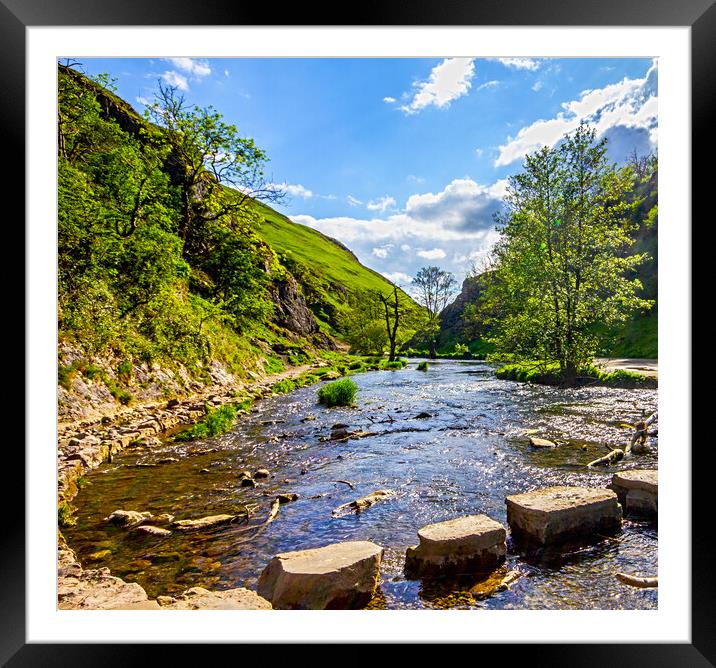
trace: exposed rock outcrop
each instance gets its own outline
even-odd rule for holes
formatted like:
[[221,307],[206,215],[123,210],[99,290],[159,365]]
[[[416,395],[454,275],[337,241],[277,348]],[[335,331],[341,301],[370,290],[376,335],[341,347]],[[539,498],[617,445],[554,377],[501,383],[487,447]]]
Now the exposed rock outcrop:
[[274,320],[277,324],[301,335],[309,335],[319,332],[318,324],[312,312],[308,307],[298,284],[290,274],[287,279],[274,283],[270,290],[271,298],[275,305]]

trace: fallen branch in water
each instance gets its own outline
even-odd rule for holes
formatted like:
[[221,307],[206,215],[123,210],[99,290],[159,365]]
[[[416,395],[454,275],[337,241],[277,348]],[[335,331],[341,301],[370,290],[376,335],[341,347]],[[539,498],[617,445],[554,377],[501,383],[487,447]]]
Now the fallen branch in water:
[[353,512],[358,513],[370,507],[380,500],[392,495],[392,491],[379,490],[367,496],[342,505],[336,508],[332,513],[335,518]]
[[639,422],[635,425],[635,431],[625,449],[625,456],[629,455],[634,445],[638,442],[640,446],[646,445],[646,440],[649,434],[648,431],[648,427],[657,419],[658,412],[654,412],[647,420]]
[[651,588],[658,587],[658,576],[648,577],[640,577],[622,573],[616,573],[616,578],[625,584],[636,587],[643,588]]
[[280,502],[277,497],[272,503],[272,504],[267,517],[265,521],[259,524],[245,527],[237,529],[235,533],[241,533],[262,528],[274,521],[278,514],[280,506]]
[[353,490],[355,489],[355,487],[351,482],[344,480],[335,480],[331,482],[340,483],[347,485]]
[[591,468],[591,467],[596,466],[605,465],[609,466],[619,461],[624,458],[625,454],[623,450],[617,448],[612,450],[606,455],[591,462],[586,465]]

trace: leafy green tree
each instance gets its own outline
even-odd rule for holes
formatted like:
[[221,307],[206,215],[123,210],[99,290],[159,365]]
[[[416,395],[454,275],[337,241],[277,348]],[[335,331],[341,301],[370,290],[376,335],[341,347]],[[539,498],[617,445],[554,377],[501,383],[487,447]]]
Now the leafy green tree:
[[557,148],[545,147],[526,157],[523,172],[509,179],[504,211],[498,218],[501,237],[495,249],[496,275],[492,285],[492,307],[497,315],[496,342],[500,350],[527,358],[558,362],[562,379],[567,383],[573,383],[581,366],[590,362],[602,345],[605,329],[625,321],[635,309],[648,307],[650,303],[639,296],[642,285],[633,273],[646,258],[646,254],[628,254],[634,225],[629,198],[632,186],[631,168],[618,169],[606,159],[606,139],[597,141],[595,130],[581,125],[575,132],[566,136]]

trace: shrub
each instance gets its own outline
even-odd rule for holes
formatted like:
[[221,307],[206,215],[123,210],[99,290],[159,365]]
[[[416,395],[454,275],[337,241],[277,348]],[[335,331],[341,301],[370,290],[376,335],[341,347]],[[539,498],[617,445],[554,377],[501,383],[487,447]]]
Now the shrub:
[[329,383],[320,388],[317,394],[319,402],[329,407],[340,406],[348,406],[352,405],[358,389],[354,381],[348,378]]
[[279,394],[283,394],[291,392],[297,388],[297,384],[293,380],[289,379],[282,379],[272,385],[271,389],[273,393]]
[[60,528],[64,528],[74,526],[76,523],[76,519],[73,515],[75,508],[64,500],[58,504],[58,524]]
[[403,368],[408,365],[405,359],[400,358],[393,361],[382,360],[378,368],[386,370],[398,370]]
[[128,382],[131,378],[133,369],[133,366],[131,362],[125,360],[120,363],[117,368],[117,372],[119,379],[124,382]]
[[418,364],[417,369],[417,370],[422,371],[427,371],[429,367],[429,365],[427,361],[423,361]]
[[175,441],[187,441],[215,436],[228,432],[234,425],[238,412],[238,407],[228,404],[215,409],[209,410],[204,420],[197,423],[188,429],[175,436]]

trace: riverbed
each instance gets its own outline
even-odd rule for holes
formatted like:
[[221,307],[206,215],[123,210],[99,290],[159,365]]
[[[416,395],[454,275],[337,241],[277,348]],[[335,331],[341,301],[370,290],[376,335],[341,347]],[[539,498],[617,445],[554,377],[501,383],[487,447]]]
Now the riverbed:
[[[520,556],[509,542],[506,569],[519,570],[522,576],[507,590],[486,595],[479,582],[469,577],[436,581],[406,581],[402,571],[406,547],[417,543],[416,531],[422,526],[462,515],[484,513],[506,525],[505,496],[551,485],[607,486],[615,470],[658,467],[658,441],[651,438],[649,450],[608,469],[590,470],[585,465],[630,438],[630,424],[657,410],[657,390],[592,387],[565,389],[497,380],[491,365],[474,361],[434,361],[427,372],[416,371],[417,359],[404,370],[368,372],[352,376],[359,388],[355,408],[324,408],[316,403],[317,385],[259,401],[228,435],[202,441],[129,449],[90,473],[73,503],[78,507],[76,525],[62,531],[85,567],[109,567],[114,575],[140,583],[150,596],[179,593],[194,585],[215,589],[255,586],[261,571],[275,553],[314,547],[345,540],[371,540],[385,548],[380,588],[370,607],[394,609],[434,608],[555,609],[656,609],[658,590],[629,588],[615,579],[614,573],[657,574],[657,528],[654,522],[626,519],[621,533],[558,555]],[[163,537],[138,536],[102,521],[116,509],[169,513],[179,520],[238,513],[247,506],[253,509],[252,523],[261,521],[278,493],[297,493],[298,500],[281,506],[277,520],[257,531],[243,532],[245,524],[237,523],[209,531]],[[335,507],[380,489],[395,493],[362,513],[333,517]],[[253,488],[241,486],[238,471],[268,468],[270,477]],[[338,423],[371,435],[349,440],[330,440],[331,427]],[[533,449],[528,443],[529,434],[561,441],[557,449]]]

